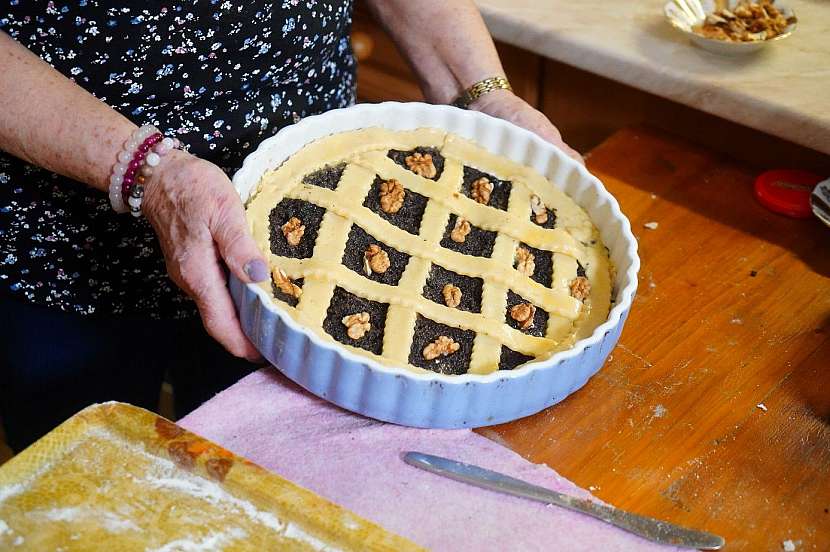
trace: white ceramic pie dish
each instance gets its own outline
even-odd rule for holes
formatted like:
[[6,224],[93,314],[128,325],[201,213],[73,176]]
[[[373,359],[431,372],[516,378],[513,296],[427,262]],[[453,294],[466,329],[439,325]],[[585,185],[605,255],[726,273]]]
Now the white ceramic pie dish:
[[388,367],[363,356],[358,356],[302,327],[258,286],[242,283],[231,275],[230,286],[245,332],[267,360],[285,375],[314,394],[344,408],[380,420],[417,427],[454,428],[494,425],[528,416],[558,402],[582,386],[602,365],[619,338],[636,290],[639,265],[636,240],[616,200],[603,188],[602,183],[582,166],[534,134],[502,120],[476,112],[429,104],[388,102],[380,104],[363,104],[310,117],[275,134],[248,156],[232,180],[243,201],[247,201],[264,173],[277,167],[306,144],[331,134],[370,127],[405,130],[427,127],[440,128],[474,141],[488,150],[535,169],[566,192],[585,209],[598,228],[617,270],[611,311],[606,322],[597,327],[591,336],[543,361],[532,362],[511,371],[497,371],[487,375],[445,375]]

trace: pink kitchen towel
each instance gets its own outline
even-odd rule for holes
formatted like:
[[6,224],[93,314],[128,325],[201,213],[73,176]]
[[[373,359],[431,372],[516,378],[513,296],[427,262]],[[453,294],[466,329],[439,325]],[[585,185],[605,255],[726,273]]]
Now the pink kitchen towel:
[[347,412],[304,391],[273,369],[263,369],[241,380],[178,422],[182,426],[211,440],[427,548],[435,550],[505,551],[563,550],[574,551],[673,550],[649,542],[588,517],[566,510],[483,490],[413,468],[401,461],[402,452],[412,450],[435,454],[492,469],[541,486],[578,497],[592,496],[544,465],[533,464],[508,449],[469,430],[425,430],[387,424]]

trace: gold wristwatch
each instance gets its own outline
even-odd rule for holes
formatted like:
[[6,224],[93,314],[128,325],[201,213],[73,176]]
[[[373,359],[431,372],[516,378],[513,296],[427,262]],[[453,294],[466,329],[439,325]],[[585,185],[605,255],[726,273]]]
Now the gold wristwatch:
[[510,83],[505,77],[498,76],[485,79],[475,83],[466,90],[456,99],[451,104],[460,108],[467,108],[473,102],[486,94],[495,90],[501,89],[512,90]]

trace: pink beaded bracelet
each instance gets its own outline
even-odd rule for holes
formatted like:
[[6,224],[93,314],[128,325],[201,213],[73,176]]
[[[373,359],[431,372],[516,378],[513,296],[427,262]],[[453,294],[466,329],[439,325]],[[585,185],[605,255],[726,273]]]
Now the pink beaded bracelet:
[[144,193],[143,186],[147,177],[152,175],[153,170],[159,163],[162,157],[174,149],[181,147],[181,143],[176,139],[165,137],[158,129],[151,125],[144,125],[136,130],[126,142],[123,149],[118,155],[118,161],[113,167],[110,179],[109,198],[113,209],[120,214],[128,211],[135,217],[139,217],[141,213],[141,205]]

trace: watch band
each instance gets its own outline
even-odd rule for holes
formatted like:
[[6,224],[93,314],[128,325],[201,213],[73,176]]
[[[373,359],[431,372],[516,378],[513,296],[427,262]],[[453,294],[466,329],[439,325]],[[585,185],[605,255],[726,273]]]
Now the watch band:
[[495,90],[501,89],[512,90],[510,83],[505,77],[499,76],[484,79],[475,83],[467,89],[457,98],[451,104],[460,108],[467,108],[473,102],[486,94]]

